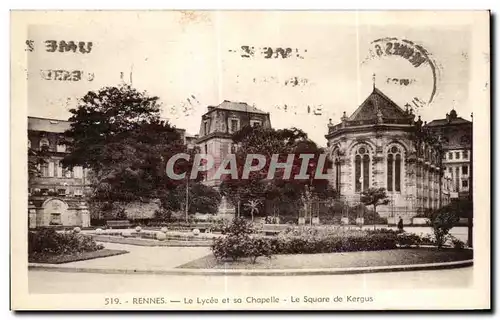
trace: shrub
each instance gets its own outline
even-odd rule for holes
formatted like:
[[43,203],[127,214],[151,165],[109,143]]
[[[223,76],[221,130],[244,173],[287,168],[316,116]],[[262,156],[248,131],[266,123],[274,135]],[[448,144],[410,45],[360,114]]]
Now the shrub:
[[221,231],[225,230],[226,224],[225,226],[224,220],[213,220],[211,223],[211,228],[212,232],[223,232]]
[[273,252],[271,244],[267,239],[259,237],[246,237],[245,239],[246,243],[243,244],[245,255],[251,258],[251,263],[255,263],[258,257],[264,256],[270,259]]
[[452,244],[454,249],[461,250],[465,248],[465,243],[462,241],[451,235],[448,235],[448,238],[451,243]]
[[403,232],[404,233],[399,233],[397,236],[397,242],[399,246],[404,247],[417,246],[417,247],[421,245],[422,241],[421,237],[416,234]]
[[432,227],[435,238],[436,245],[440,248],[442,247],[446,240],[446,236],[448,235],[450,230],[458,223],[459,219],[458,215],[451,211],[445,207],[440,210],[433,212],[429,214],[429,219],[428,224]]
[[272,243],[269,238],[257,237],[253,237],[245,234],[235,235],[232,234],[214,239],[214,243],[212,245],[212,251],[215,257],[220,260],[230,259],[235,261],[241,258],[250,257],[252,264],[256,262],[257,258],[263,256],[271,258],[273,251]]
[[271,244],[268,239],[256,236],[254,237],[251,235],[254,231],[252,224],[246,220],[241,218],[235,218],[230,225],[225,227],[224,230],[225,236],[215,238],[211,248],[214,255],[217,259],[231,259],[234,261],[244,257],[250,257],[252,263],[255,263],[258,257],[265,256],[270,258],[273,251]]
[[234,218],[232,222],[228,225],[223,228],[223,233],[226,234],[237,235],[235,236],[242,235],[247,235],[253,233],[254,233],[254,231],[252,223],[243,218]]
[[119,220],[126,220],[128,219],[127,215],[125,211],[125,209],[121,208],[116,214],[116,219]]
[[229,235],[217,238],[214,238],[214,242],[212,245],[212,251],[214,255],[217,259],[225,259],[229,258],[235,261],[238,259],[246,256],[246,251],[245,247],[248,243],[246,238],[249,237],[246,235]]
[[28,251],[29,255],[36,254],[65,254],[87,252],[100,250],[104,248],[102,245],[99,245],[89,236],[84,235],[71,232],[67,233],[59,233],[54,230],[49,228],[36,231],[29,232],[28,237]]
[[337,228],[332,228],[318,229],[305,227],[300,229],[287,230],[280,234],[271,245],[274,254],[290,254],[313,253],[327,253],[338,252],[363,251],[384,250],[397,248],[397,240],[395,232],[359,231],[361,230],[349,231]]
[[155,210],[153,217],[156,223],[157,222],[165,222],[170,221],[172,217],[172,213],[170,210],[162,209],[157,209],[159,210]]

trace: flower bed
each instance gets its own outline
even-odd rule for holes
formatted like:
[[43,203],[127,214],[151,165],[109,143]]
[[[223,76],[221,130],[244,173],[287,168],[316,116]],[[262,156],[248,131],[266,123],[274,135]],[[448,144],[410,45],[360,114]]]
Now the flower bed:
[[101,245],[99,245],[89,236],[72,232],[68,232],[60,233],[53,229],[43,229],[35,231],[30,231],[28,235],[28,255],[41,254],[51,254],[55,255],[60,254],[66,254],[97,251],[105,248]]
[[54,263],[54,264],[85,260],[111,256],[121,254],[127,253],[127,251],[121,250],[107,250],[101,245],[96,243],[91,236],[81,234],[74,232],[58,232],[51,228],[28,232],[28,261],[38,263]]
[[179,266],[177,268],[196,269],[272,269],[276,270],[291,269],[310,269],[333,268],[355,268],[409,265],[461,261],[469,260],[473,259],[473,250],[455,250],[450,248],[439,250],[435,248],[399,248],[397,249],[365,252],[361,251],[345,253],[296,254],[276,255],[269,259],[261,259],[256,262],[246,259],[240,259],[236,261],[232,261],[217,259],[212,255],[208,255]]
[[[400,248],[418,247],[422,245],[432,245],[436,242],[428,236],[421,236],[414,234],[385,229],[380,230],[351,230],[338,227],[317,228],[313,227],[289,228],[274,237],[258,235],[249,223],[241,219],[236,221],[226,230],[227,235],[213,240],[212,251],[215,257],[220,260],[230,259],[235,261],[241,258],[250,257],[254,263],[259,256],[269,257],[280,254],[308,254],[325,253],[390,250]],[[450,237],[449,242],[457,249],[463,249],[463,243]]]
[[59,264],[80,261],[88,260],[93,259],[114,256],[124,254],[129,252],[125,250],[119,250],[103,249],[97,251],[62,254],[55,255],[53,254],[47,254],[37,253],[30,256],[28,261],[31,263]]

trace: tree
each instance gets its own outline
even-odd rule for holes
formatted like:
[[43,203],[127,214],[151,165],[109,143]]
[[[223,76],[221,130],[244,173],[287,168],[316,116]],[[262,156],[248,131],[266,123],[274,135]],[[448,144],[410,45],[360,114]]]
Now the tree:
[[450,230],[458,223],[459,217],[457,213],[452,210],[447,206],[432,212],[428,216],[428,224],[432,227],[438,248],[442,247]]
[[361,202],[367,206],[372,205],[373,207],[373,211],[377,214],[376,207],[380,205],[385,205],[389,204],[389,200],[385,190],[384,188],[369,188],[369,189],[362,192],[361,195]]
[[[281,212],[283,205],[288,206],[287,212],[298,212],[301,207],[313,197],[322,198],[327,198],[335,196],[335,192],[331,187],[327,179],[316,179],[315,174],[320,164],[319,158],[325,151],[312,142],[303,131],[295,128],[278,130],[270,128],[245,126],[233,135],[233,142],[239,146],[236,155],[236,159],[238,167],[238,177],[241,177],[245,164],[248,155],[255,154],[265,156],[266,164],[260,171],[250,172],[248,179],[232,179],[228,177],[222,177],[221,191],[236,207],[240,203],[244,203],[254,199],[262,203],[267,202],[274,204],[273,216],[275,211]],[[274,154],[278,155],[278,162],[285,163],[289,154],[294,155],[290,178],[284,177],[284,169],[278,169],[272,179],[267,179],[271,159]],[[295,179],[301,170],[302,163],[301,154],[310,156],[309,164],[305,171],[308,178]],[[325,159],[322,174],[329,166],[329,160]],[[253,165],[257,164],[255,159]],[[290,211],[290,207],[295,208]]]
[[261,202],[258,200],[249,200],[248,203],[245,204],[245,206],[249,208],[251,215],[251,219],[253,223],[254,220],[254,214],[259,212],[258,207],[260,206]]
[[185,183],[179,185],[174,189],[166,192],[163,198],[161,198],[163,207],[165,210],[172,211],[178,211],[184,209],[185,211],[186,200],[186,186],[188,189],[188,213],[193,214],[197,212],[202,213],[208,213],[212,214],[217,213],[221,200],[221,196],[218,191],[213,188],[198,182],[190,182],[187,187]]
[[49,152],[48,146],[43,146],[38,150],[36,150],[30,147],[27,151],[28,157],[28,179],[31,179],[40,176],[41,173],[39,167],[40,166],[47,163],[46,159],[47,159]]
[[[65,132],[66,144],[70,152],[63,160],[63,165],[67,167],[80,166],[91,169],[91,182],[94,192],[91,200],[107,203],[140,201],[166,198],[166,194],[178,187],[183,181],[171,179],[166,173],[166,163],[173,156],[179,153],[194,153],[198,150],[188,150],[176,127],[159,118],[160,110],[159,98],[137,90],[127,85],[115,87],[105,87],[95,92],[90,91],[80,100],[78,106],[70,111],[70,128]],[[193,158],[191,155],[190,161],[181,160],[176,162],[174,169],[175,173],[190,172]]]

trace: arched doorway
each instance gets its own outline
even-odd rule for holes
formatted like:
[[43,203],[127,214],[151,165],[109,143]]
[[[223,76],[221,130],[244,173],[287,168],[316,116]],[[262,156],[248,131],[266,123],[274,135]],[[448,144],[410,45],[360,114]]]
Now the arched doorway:
[[43,205],[45,221],[47,225],[70,225],[69,217],[67,213],[68,206],[66,202],[62,201],[63,200],[52,198],[54,199],[49,199],[45,201]]

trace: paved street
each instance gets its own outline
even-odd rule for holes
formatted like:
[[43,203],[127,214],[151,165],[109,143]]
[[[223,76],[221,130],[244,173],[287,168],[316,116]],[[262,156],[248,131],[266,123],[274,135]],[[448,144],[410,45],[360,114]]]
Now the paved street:
[[172,293],[178,294],[195,292],[200,295],[216,292],[226,292],[235,295],[251,292],[285,294],[297,288],[347,288],[351,290],[368,289],[372,290],[450,288],[464,288],[473,282],[473,267],[459,269],[404,272],[346,275],[308,276],[254,276],[250,277],[240,276],[182,276],[160,275],[134,275],[75,273],[36,271],[29,271],[29,287],[30,293],[135,293],[139,292],[148,293],[161,292],[165,294]]

